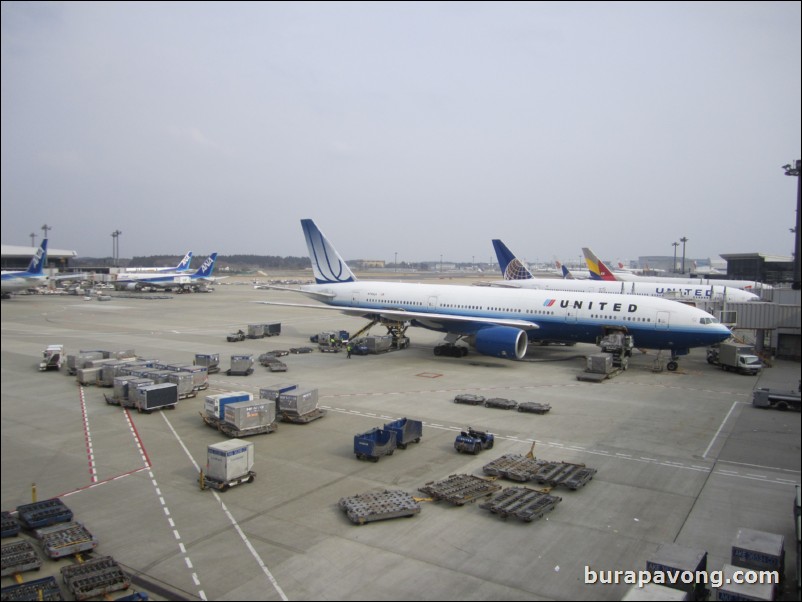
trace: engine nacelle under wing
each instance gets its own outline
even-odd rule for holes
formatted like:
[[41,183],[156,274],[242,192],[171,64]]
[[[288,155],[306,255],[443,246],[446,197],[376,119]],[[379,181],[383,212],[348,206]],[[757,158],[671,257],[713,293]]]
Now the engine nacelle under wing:
[[525,331],[517,328],[506,326],[491,326],[480,330],[470,338],[470,344],[474,346],[479,353],[497,357],[522,359],[526,353],[528,345],[528,339]]

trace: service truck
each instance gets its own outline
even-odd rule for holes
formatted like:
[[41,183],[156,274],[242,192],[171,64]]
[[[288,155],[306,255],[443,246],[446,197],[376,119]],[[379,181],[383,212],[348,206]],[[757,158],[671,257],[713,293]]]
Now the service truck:
[[723,342],[707,348],[707,359],[708,363],[719,366],[726,371],[735,371],[742,374],[753,375],[759,374],[763,367],[760,358],[754,354],[754,349],[751,345],[732,342]]

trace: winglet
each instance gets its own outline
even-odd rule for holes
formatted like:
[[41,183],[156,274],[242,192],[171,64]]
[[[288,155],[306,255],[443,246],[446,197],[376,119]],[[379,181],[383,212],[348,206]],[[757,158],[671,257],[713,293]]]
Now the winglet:
[[591,278],[597,280],[616,281],[620,280],[613,273],[589,248],[583,248],[583,253],[591,274]]
[[302,219],[301,223],[306,241],[315,279],[318,284],[324,284],[353,282],[357,279],[348,267],[346,263],[325,236],[311,219]]
[[493,239],[492,242],[505,280],[523,280],[532,279],[533,275],[526,267],[509,249],[500,239]]

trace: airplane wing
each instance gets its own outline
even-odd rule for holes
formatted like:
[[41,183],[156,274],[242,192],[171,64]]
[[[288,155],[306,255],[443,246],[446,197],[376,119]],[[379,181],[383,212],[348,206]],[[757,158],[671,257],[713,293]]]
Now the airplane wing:
[[[333,293],[318,292],[303,290],[297,288],[277,286],[273,285],[255,285],[254,288],[261,290],[278,290],[299,293],[312,298],[323,300],[335,298],[333,297],[337,296]],[[305,307],[317,307],[315,306],[302,305]],[[274,304],[281,305],[281,303],[276,303]],[[328,308],[331,309],[338,309],[336,308]]]
[[472,316],[465,316],[423,312],[412,312],[400,309],[385,308],[377,309],[356,308],[321,305],[260,301],[259,303],[269,305],[338,311],[347,315],[369,319],[381,318],[402,321],[419,321],[427,324],[452,325],[459,328],[472,324],[508,326],[525,330],[539,329],[538,324],[523,320],[496,318],[484,318]]

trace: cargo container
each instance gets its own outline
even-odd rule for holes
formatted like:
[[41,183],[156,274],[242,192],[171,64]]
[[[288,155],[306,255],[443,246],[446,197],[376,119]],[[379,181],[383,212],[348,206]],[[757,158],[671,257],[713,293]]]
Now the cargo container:
[[219,352],[214,354],[195,354],[194,366],[206,367],[208,374],[218,373],[220,370],[219,366],[220,360]]
[[235,375],[245,376],[250,375],[253,371],[254,360],[253,355],[231,355],[231,366],[226,373],[228,376]]
[[649,602],[653,601],[670,602],[688,601],[688,594],[680,590],[673,589],[662,585],[652,583],[648,583],[640,587],[636,585],[632,585],[625,595],[621,598],[622,602]]
[[95,385],[101,370],[100,366],[95,368],[80,368],[76,370],[76,379],[79,384],[84,385]]
[[176,384],[172,383],[161,383],[152,385],[138,386],[134,393],[137,410],[141,412],[149,413],[154,410],[166,408],[174,408],[178,401],[178,389]]
[[280,394],[278,401],[278,413],[299,416],[312,412],[318,408],[318,389],[314,389],[293,389]]
[[698,575],[707,570],[707,551],[689,548],[672,543],[660,545],[658,549],[646,563],[646,568],[652,576],[660,572],[665,576],[664,584],[673,588],[684,591],[691,595],[694,600],[704,600],[709,592],[704,588],[704,583],[693,581],[685,584],[680,577],[686,571]]
[[273,336],[277,336],[281,334],[281,323],[269,323],[263,324],[263,330],[264,336],[268,337]]
[[192,376],[193,387],[195,391],[204,390],[208,388],[208,375],[209,373],[207,368],[203,366],[187,364],[180,365],[180,372],[190,373]]
[[107,403],[132,407],[135,401],[131,391],[135,391],[138,386],[144,386],[156,384],[151,379],[133,376],[118,376],[114,378],[114,392],[113,397],[106,397]]
[[595,353],[587,356],[587,365],[586,370],[589,372],[601,374],[610,374],[613,370],[613,359],[611,354],[605,353]]
[[259,338],[263,338],[265,335],[264,328],[265,324],[249,324],[247,327],[247,338],[254,339]]
[[214,487],[222,490],[245,481],[252,482],[256,474],[252,470],[254,462],[254,444],[240,439],[233,439],[223,442],[209,445],[207,449],[207,461],[205,473],[201,476],[202,485]]
[[271,400],[254,400],[231,403],[225,406],[225,414],[224,421],[219,424],[220,431],[231,437],[241,437],[272,432],[276,430],[276,402]]
[[757,570],[777,570],[782,581],[784,577],[785,554],[783,535],[744,528],[739,528],[733,543],[731,553],[731,565]]
[[168,382],[176,384],[178,388],[178,398],[181,399],[197,396],[197,392],[194,386],[192,374],[187,372],[172,372],[168,377]]
[[393,339],[391,335],[383,335],[379,336],[369,336],[356,339],[350,342],[352,349],[352,353],[358,355],[376,354],[390,351],[393,343]]
[[236,391],[227,393],[205,396],[205,410],[207,416],[217,421],[223,421],[225,414],[225,406],[231,403],[235,403],[245,401],[252,401],[253,397],[251,393],[243,391]]
[[299,385],[290,383],[281,383],[260,389],[260,398],[265,399],[270,399],[277,402],[281,394],[298,389]]
[[[724,563],[722,570],[722,585],[716,592],[716,600],[723,601],[771,601],[775,600],[776,592],[776,585],[769,583],[736,583],[735,572],[745,570],[742,568]],[[740,581],[744,580],[742,574],[738,579]]]

